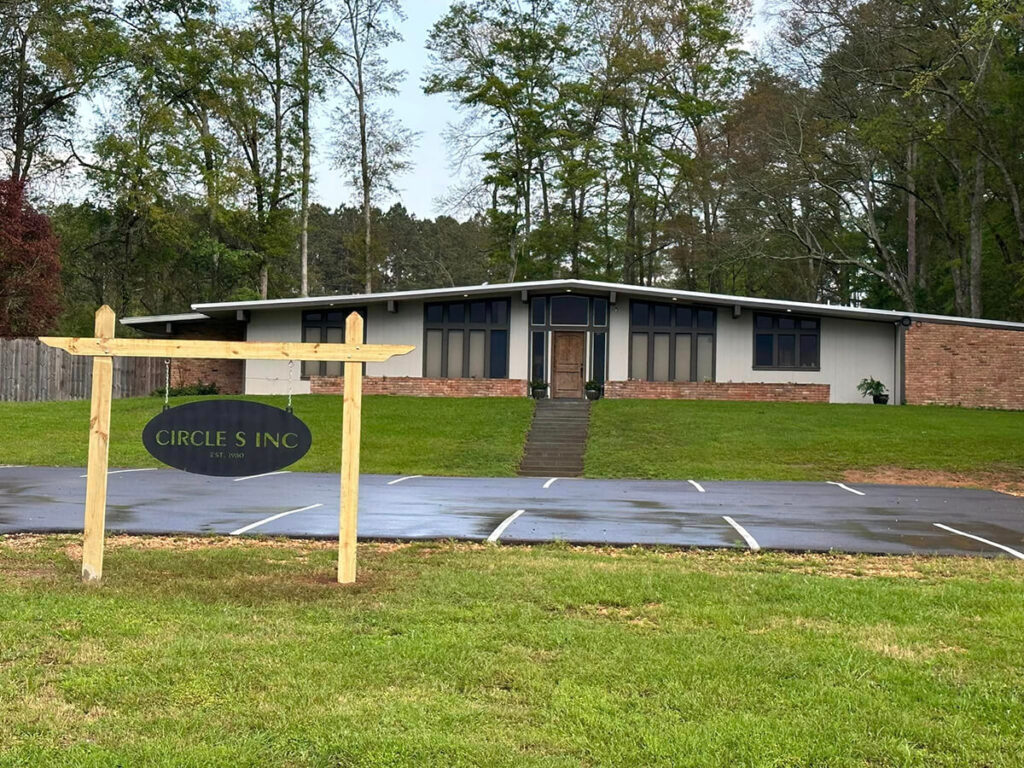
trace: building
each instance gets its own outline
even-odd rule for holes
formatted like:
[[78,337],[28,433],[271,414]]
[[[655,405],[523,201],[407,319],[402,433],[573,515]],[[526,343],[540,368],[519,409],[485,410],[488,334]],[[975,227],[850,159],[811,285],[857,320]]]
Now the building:
[[[356,310],[364,316],[367,343],[415,344],[413,353],[366,365],[365,393],[465,396],[526,396],[530,381],[545,381],[553,398],[580,398],[587,380],[598,381],[606,398],[673,398],[850,403],[867,402],[855,388],[867,376],[883,381],[890,393],[890,404],[939,404],[1024,409],[1024,323],[1017,323],[744,297],[581,280],[552,280],[359,295],[198,304],[187,314],[126,318],[121,322],[144,333],[182,337],[274,341],[342,342],[346,315]],[[175,361],[174,384],[215,381],[223,392],[253,394],[341,392],[341,363],[315,362],[292,366],[282,361],[195,361]]]

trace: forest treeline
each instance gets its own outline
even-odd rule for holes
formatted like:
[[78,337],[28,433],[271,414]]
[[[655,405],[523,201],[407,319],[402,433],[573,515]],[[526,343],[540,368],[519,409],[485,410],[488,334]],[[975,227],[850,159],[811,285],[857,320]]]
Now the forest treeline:
[[[784,0],[752,39],[750,6],[741,0],[480,0],[453,3],[430,31],[423,89],[458,104],[460,120],[447,135],[454,170],[442,217],[421,220],[393,203],[416,135],[386,107],[405,74],[388,59],[403,12],[396,0],[0,0],[0,146],[9,176],[0,191],[0,333],[30,333],[52,326],[83,331],[96,304],[109,303],[120,315],[180,311],[197,301],[399,289],[493,281],[578,277],[744,294],[1022,320],[1024,309],[1024,10],[1017,0]],[[328,210],[313,199],[313,155],[329,158],[355,191],[351,204]]]

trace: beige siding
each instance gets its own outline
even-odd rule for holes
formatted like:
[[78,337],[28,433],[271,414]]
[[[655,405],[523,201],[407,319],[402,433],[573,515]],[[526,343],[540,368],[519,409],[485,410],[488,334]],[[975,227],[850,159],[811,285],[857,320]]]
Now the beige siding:
[[831,385],[831,402],[863,403],[868,401],[855,388],[862,378],[871,377],[881,380],[890,391],[890,404],[899,403],[895,326],[889,323],[821,317],[820,371],[770,371],[753,369],[753,313],[745,309],[739,318],[733,318],[731,308],[719,308],[717,322],[716,382],[810,383]]
[[[301,340],[301,309],[293,310],[269,310],[253,311],[247,327],[246,340],[251,341],[285,341],[296,342]],[[287,361],[248,360],[245,366],[245,394],[285,394],[288,390],[289,369]],[[301,381],[301,366],[297,361],[293,369],[292,393],[297,394],[309,394],[309,381]]]
[[391,377],[404,376],[419,377],[423,375],[423,302],[398,302],[396,313],[389,313],[385,303],[370,304],[367,309],[366,335],[368,343],[379,344],[412,344],[417,348],[408,354],[394,357],[382,363],[367,363],[365,373],[369,376],[387,376]]

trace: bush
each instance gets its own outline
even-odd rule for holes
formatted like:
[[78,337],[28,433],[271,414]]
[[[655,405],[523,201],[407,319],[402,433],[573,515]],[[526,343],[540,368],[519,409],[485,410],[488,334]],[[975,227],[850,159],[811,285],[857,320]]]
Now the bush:
[[[212,383],[199,383],[191,385],[179,387],[170,387],[168,397],[189,396],[198,396],[215,395],[219,394],[219,389],[217,385]],[[164,388],[159,388],[152,393],[153,396],[164,397]]]

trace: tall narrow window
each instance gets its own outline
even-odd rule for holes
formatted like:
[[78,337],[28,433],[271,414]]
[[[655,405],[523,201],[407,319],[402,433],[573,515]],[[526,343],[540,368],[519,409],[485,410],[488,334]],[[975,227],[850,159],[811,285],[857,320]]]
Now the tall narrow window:
[[670,335],[666,333],[655,333],[653,337],[653,354],[652,381],[669,381]]
[[676,339],[675,360],[675,370],[674,381],[691,381],[692,377],[691,372],[692,368],[691,364],[692,334],[677,334],[675,338]]
[[630,379],[648,380],[648,375],[647,365],[648,361],[648,334],[644,333],[632,333],[632,344],[630,374]]
[[531,345],[531,379],[534,381],[545,381],[545,350],[546,352],[545,338],[546,334],[542,331],[536,331],[531,334],[532,338]]
[[713,381],[713,359],[714,337],[709,334],[697,334],[697,363],[696,380],[699,382],[708,382]]
[[496,329],[490,332],[489,375],[490,378],[506,378],[508,375],[508,330]]
[[469,330],[469,353],[468,374],[470,378],[484,378],[485,366],[485,332],[481,330]]
[[429,378],[442,378],[442,360],[443,330],[426,330],[425,376]]
[[592,367],[592,379],[600,385],[604,385],[607,352],[606,341],[607,335],[604,333],[594,333],[593,338]]

